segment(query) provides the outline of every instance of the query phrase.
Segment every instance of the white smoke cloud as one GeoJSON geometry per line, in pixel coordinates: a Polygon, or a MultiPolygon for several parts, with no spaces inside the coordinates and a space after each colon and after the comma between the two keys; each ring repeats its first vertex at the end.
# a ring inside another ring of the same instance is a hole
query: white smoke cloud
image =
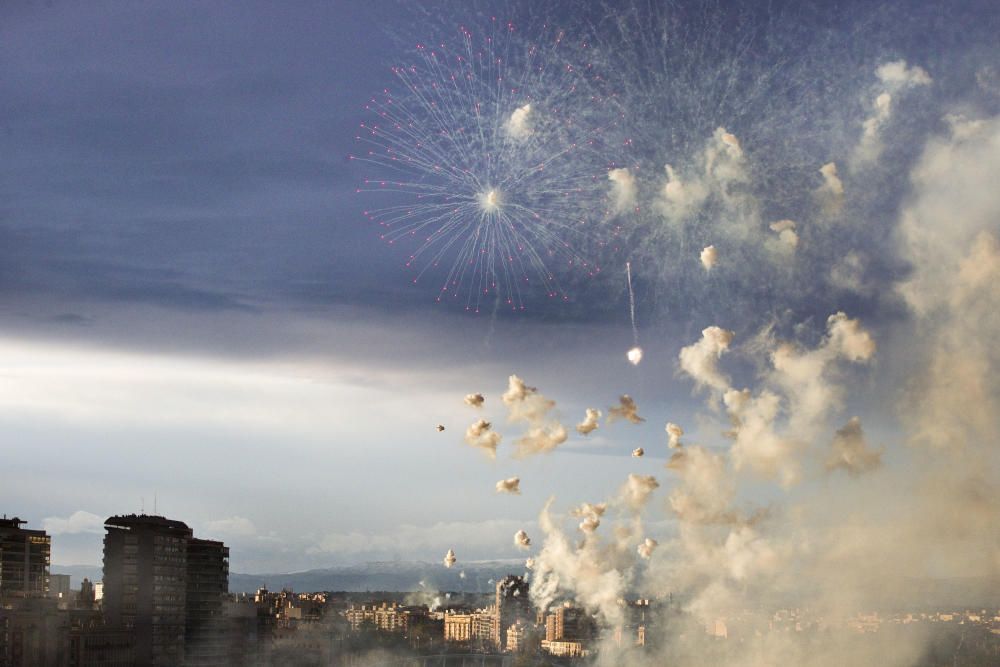
{"type": "Polygon", "coordinates": [[[515,457],[520,458],[537,454],[550,452],[568,439],[567,429],[562,425],[555,422],[547,425],[532,428],[516,442],[515,457]]]}
{"type": "Polygon", "coordinates": [[[728,349],[733,337],[734,333],[713,325],[702,331],[702,338],[697,342],[682,349],[679,354],[680,365],[681,369],[693,378],[699,386],[708,387],[717,391],[723,391],[729,387],[729,379],[719,371],[717,361],[728,349]]]}
{"type": "Polygon", "coordinates": [[[638,447],[632,450],[632,456],[636,458],[640,458],[644,456],[645,451],[642,447],[638,447]]]}
{"type": "Polygon", "coordinates": [[[634,175],[626,168],[617,168],[608,171],[608,178],[611,183],[611,197],[612,213],[621,214],[636,208],[638,188],[634,175]]]}
{"type": "Polygon", "coordinates": [[[520,477],[512,477],[497,481],[495,487],[497,493],[520,494],[520,490],[519,486],[520,482],[520,477]]]}
{"type": "Polygon", "coordinates": [[[644,507],[650,495],[660,485],[653,476],[646,476],[634,474],[630,474],[619,492],[619,500],[634,511],[639,511],[644,507]]]}
{"type": "Polygon", "coordinates": [[[707,142],[703,153],[699,156],[695,168],[682,175],[670,164],[665,165],[666,178],[654,203],[654,208],[670,222],[678,223],[699,213],[710,200],[718,200],[729,206],[740,200],[733,186],[748,182],[749,178],[746,169],[744,155],[738,138],[720,126],[707,142]]]}
{"type": "Polygon", "coordinates": [[[665,164],[666,179],[661,189],[660,194],[654,205],[656,209],[667,219],[673,221],[681,221],[691,216],[701,208],[708,198],[710,193],[708,188],[697,176],[683,181],[673,167],[665,164]]]}
{"type": "Polygon", "coordinates": [[[770,229],[778,234],[778,241],[781,248],[787,251],[793,251],[798,247],[799,238],[796,230],[798,225],[792,220],[785,219],[774,222],[769,225],[770,229]]]}
{"type": "Polygon", "coordinates": [[[626,420],[634,424],[642,423],[646,420],[638,415],[637,407],[634,400],[627,394],[619,397],[619,405],[610,407],[608,411],[607,422],[612,423],[620,419],[626,420]]]}
{"type": "Polygon", "coordinates": [[[606,511],[607,507],[605,503],[592,504],[588,503],[583,503],[578,507],[573,509],[571,513],[575,516],[582,519],[578,526],[580,530],[586,533],[592,533],[600,526],[601,518],[606,511]]]}
{"type": "Polygon", "coordinates": [[[584,435],[588,434],[595,430],[599,427],[599,420],[601,416],[601,412],[599,410],[587,407],[583,421],[576,425],[576,430],[580,433],[584,435]]]}
{"type": "Polygon", "coordinates": [[[469,426],[465,434],[465,440],[467,444],[482,449],[487,456],[494,459],[496,458],[496,450],[502,439],[502,435],[492,430],[492,424],[484,419],[479,419],[469,426]]]}
{"type": "Polygon", "coordinates": [[[643,542],[638,545],[637,552],[642,559],[650,559],[653,552],[659,544],[657,540],[650,538],[645,538],[643,542]]]}
{"type": "Polygon", "coordinates": [[[526,532],[522,529],[516,532],[513,539],[514,545],[521,549],[528,550],[531,545],[531,540],[526,532]]]}
{"type": "Polygon", "coordinates": [[[526,104],[512,112],[505,125],[508,135],[517,140],[522,140],[528,137],[533,133],[532,120],[532,109],[531,104],[526,104]]]}
{"type": "Polygon", "coordinates": [[[464,398],[464,403],[469,406],[478,408],[482,406],[485,401],[485,397],[480,393],[469,393],[464,398]]]}
{"type": "Polygon", "coordinates": [[[508,408],[510,421],[514,422],[521,421],[536,425],[544,421],[551,409],[555,406],[555,402],[541,395],[535,387],[527,386],[522,379],[512,374],[509,378],[507,391],[502,395],[501,400],[508,408]]]}
{"type": "Polygon", "coordinates": [[[452,568],[457,561],[456,553],[451,549],[449,549],[444,557],[443,562],[446,568],[452,568]]]}
{"type": "Polygon", "coordinates": [[[833,161],[822,166],[819,171],[823,178],[823,182],[815,192],[816,199],[826,214],[833,215],[839,213],[843,205],[845,191],[843,183],[839,177],[837,167],[833,161]]]}
{"type": "Polygon", "coordinates": [[[714,245],[709,245],[702,250],[699,257],[703,267],[707,271],[709,271],[716,266],[718,259],[718,252],[714,245]]]}
{"type": "Polygon", "coordinates": [[[856,163],[861,164],[869,163],[877,159],[883,150],[882,131],[892,117],[894,100],[893,95],[912,87],[929,85],[933,82],[926,71],[919,67],[909,67],[904,60],[884,64],[877,68],[876,74],[883,87],[882,91],[875,97],[871,113],[862,123],[862,135],[854,155],[856,163]]]}
{"type": "Polygon", "coordinates": [[[679,425],[669,422],[665,425],[665,431],[668,435],[668,446],[672,449],[677,449],[681,447],[680,439],[684,433],[683,429],[679,425]]]}

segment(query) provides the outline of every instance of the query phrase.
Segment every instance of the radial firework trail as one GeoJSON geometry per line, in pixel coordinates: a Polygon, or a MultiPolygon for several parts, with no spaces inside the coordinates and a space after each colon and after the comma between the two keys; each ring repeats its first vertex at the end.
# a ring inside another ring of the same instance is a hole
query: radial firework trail
{"type": "Polygon", "coordinates": [[[385,90],[367,106],[376,119],[363,124],[358,139],[366,151],[351,158],[376,166],[383,175],[366,179],[359,191],[376,192],[392,205],[366,211],[366,215],[383,227],[382,238],[390,244],[410,237],[417,246],[405,264],[414,269],[413,283],[439,265],[444,277],[438,298],[464,299],[467,309],[478,311],[481,300],[492,293],[512,309],[522,309],[530,289],[543,289],[549,297],[567,298],[559,286],[558,273],[572,267],[593,276],[600,268],[581,257],[578,244],[604,216],[608,169],[599,149],[602,128],[589,122],[603,101],[586,93],[588,68],[571,66],[560,59],[561,34],[543,46],[522,46],[514,27],[493,21],[489,34],[479,36],[462,27],[458,45],[417,46],[417,64],[392,69],[402,87],[398,94],[385,90]]]}

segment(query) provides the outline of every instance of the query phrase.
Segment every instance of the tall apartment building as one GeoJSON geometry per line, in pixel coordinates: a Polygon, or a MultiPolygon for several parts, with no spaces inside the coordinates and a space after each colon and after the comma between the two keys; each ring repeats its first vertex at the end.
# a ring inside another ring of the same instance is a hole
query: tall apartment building
{"type": "Polygon", "coordinates": [[[135,640],[135,665],[226,664],[229,635],[224,617],[224,596],[228,591],[228,548],[221,542],[194,538],[191,530],[184,522],[144,514],[111,517],[105,522],[103,608],[108,627],[130,631],[135,640]]]}
{"type": "Polygon", "coordinates": [[[43,597],[47,595],[49,588],[49,574],[51,539],[44,531],[21,528],[26,522],[16,517],[8,519],[5,514],[0,520],[0,600],[18,598],[43,597]]]}
{"type": "Polygon", "coordinates": [[[229,550],[222,542],[192,538],[187,540],[186,551],[185,650],[187,665],[218,665],[227,663],[230,635],[225,616],[224,597],[228,592],[229,550]]]}
{"type": "Polygon", "coordinates": [[[507,634],[507,629],[518,621],[533,622],[535,618],[529,596],[529,589],[528,582],[522,577],[514,575],[508,575],[496,583],[495,609],[492,638],[497,649],[502,651],[507,634]]]}

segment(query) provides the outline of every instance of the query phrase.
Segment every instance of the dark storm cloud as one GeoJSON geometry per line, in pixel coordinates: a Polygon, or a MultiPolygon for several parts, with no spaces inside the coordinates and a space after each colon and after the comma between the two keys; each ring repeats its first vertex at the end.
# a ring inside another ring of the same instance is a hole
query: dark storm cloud
{"type": "Polygon", "coordinates": [[[191,6],[118,3],[7,3],[0,15],[0,204],[0,294],[112,301],[140,301],[177,308],[208,309],[244,308],[256,302],[314,292],[316,301],[378,301],[377,276],[352,277],[363,265],[375,273],[389,262],[360,214],[346,160],[362,105],[375,81],[386,74],[380,13],[392,8],[336,7],[323,2],[286,11],[268,4],[191,6]]]}

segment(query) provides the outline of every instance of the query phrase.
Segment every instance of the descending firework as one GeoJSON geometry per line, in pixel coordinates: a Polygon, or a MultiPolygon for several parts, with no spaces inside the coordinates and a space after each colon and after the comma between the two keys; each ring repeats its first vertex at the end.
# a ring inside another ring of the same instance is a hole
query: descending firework
{"type": "Polygon", "coordinates": [[[628,289],[630,322],[632,329],[634,346],[626,352],[626,356],[629,362],[634,365],[638,365],[641,361],[643,356],[643,351],[638,342],[638,332],[635,315],[635,299],[631,276],[630,262],[626,262],[627,285],[628,289]]]}
{"type": "Polygon", "coordinates": [[[526,44],[513,26],[494,20],[483,34],[463,27],[456,44],[417,45],[415,64],[394,68],[399,91],[385,90],[366,107],[375,117],[362,124],[358,140],[364,150],[350,157],[376,168],[378,175],[367,178],[359,191],[374,192],[382,207],[366,211],[367,216],[382,227],[381,236],[389,244],[407,240],[416,246],[406,263],[414,272],[413,283],[424,277],[443,278],[437,300],[456,299],[473,311],[486,299],[522,310],[528,295],[542,290],[550,298],[566,298],[557,275],[572,268],[592,276],[600,269],[581,255],[580,245],[605,216],[608,165],[599,145],[609,114],[597,114],[603,102],[588,91],[589,66],[576,67],[563,60],[562,33],[535,45],[526,44]]]}

